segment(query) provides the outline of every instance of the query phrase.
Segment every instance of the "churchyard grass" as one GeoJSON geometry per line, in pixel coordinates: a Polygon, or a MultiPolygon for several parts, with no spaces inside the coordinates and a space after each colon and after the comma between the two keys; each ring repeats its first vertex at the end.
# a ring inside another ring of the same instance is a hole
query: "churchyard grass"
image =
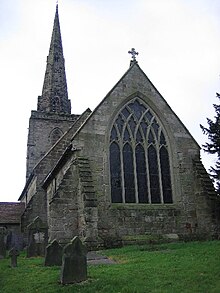
{"type": "Polygon", "coordinates": [[[60,267],[44,267],[44,259],[40,257],[36,258],[26,258],[25,253],[21,253],[18,259],[18,267],[14,268],[10,268],[10,259],[7,258],[0,261],[0,292],[6,293],[17,292],[25,293],[38,292],[46,293],[55,292],[110,293],[171,293],[185,292],[188,293],[220,293],[220,241],[212,241],[208,242],[200,242],[178,243],[144,245],[140,246],[129,246],[118,249],[111,249],[102,251],[102,253],[117,261],[117,264],[109,265],[88,265],[88,280],[79,284],[61,285],[59,281],[60,271],[60,267]]]}

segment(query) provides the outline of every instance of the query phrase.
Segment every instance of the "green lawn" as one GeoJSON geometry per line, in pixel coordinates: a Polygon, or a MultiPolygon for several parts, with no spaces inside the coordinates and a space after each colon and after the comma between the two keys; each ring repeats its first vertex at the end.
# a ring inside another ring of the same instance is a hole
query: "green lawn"
{"type": "Polygon", "coordinates": [[[119,262],[114,265],[94,265],[88,266],[88,280],[80,284],[66,285],[64,286],[59,283],[60,267],[43,267],[43,258],[35,258],[27,259],[24,254],[18,257],[18,268],[11,268],[9,259],[0,260],[0,292],[6,293],[19,292],[25,293],[38,292],[46,293],[55,292],[87,292],[96,293],[100,292],[107,293],[146,293],[150,292],[173,293],[183,292],[192,293],[220,293],[220,241],[212,241],[208,242],[174,243],[167,244],[139,246],[130,246],[119,249],[104,250],[102,253],[119,262]]]}

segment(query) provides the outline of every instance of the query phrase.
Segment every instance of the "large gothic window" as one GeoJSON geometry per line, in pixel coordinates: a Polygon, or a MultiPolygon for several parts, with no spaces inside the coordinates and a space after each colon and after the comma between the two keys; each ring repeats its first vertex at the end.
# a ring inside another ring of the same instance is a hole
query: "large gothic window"
{"type": "Polygon", "coordinates": [[[111,129],[110,144],[110,163],[111,185],[111,198],[113,203],[146,203],[144,204],[172,203],[172,195],[169,156],[168,147],[162,127],[158,122],[154,114],[139,98],[136,98],[125,105],[121,111],[117,116],[111,129]]]}

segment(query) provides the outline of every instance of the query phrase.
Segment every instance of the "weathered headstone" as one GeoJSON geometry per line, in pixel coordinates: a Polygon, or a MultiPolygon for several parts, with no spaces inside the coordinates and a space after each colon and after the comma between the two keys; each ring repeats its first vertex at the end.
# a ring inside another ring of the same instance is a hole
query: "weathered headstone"
{"type": "Polygon", "coordinates": [[[55,240],[54,240],[46,247],[45,262],[45,266],[61,266],[62,264],[62,253],[63,249],[61,245],[55,240]]]}
{"type": "Polygon", "coordinates": [[[7,229],[4,227],[0,227],[0,259],[5,258],[6,256],[6,241],[7,229]]]}
{"type": "Polygon", "coordinates": [[[61,283],[63,284],[76,283],[83,281],[87,279],[87,267],[86,248],[82,243],[80,239],[77,236],[73,238],[71,242],[64,247],[63,254],[62,262],[61,275],[61,283]]]}
{"type": "Polygon", "coordinates": [[[27,257],[40,256],[44,256],[45,254],[45,249],[47,244],[47,240],[48,228],[46,224],[42,222],[42,220],[38,217],[37,217],[33,220],[34,221],[27,226],[28,232],[28,242],[27,253],[27,257]]]}
{"type": "Polygon", "coordinates": [[[19,254],[18,248],[17,250],[14,246],[9,252],[9,257],[11,257],[11,267],[17,267],[17,256],[18,258],[19,254]]]}

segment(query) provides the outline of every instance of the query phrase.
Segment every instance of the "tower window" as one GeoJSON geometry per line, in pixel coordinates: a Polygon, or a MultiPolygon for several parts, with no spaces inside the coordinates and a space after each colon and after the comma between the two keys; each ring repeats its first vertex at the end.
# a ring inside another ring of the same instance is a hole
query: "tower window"
{"type": "Polygon", "coordinates": [[[49,138],[51,145],[54,145],[63,134],[62,130],[58,128],[56,128],[52,130],[49,136],[49,138]]]}
{"type": "Polygon", "coordinates": [[[170,168],[168,147],[163,129],[152,112],[139,98],[135,98],[133,101],[126,104],[116,118],[111,129],[110,140],[110,165],[111,187],[111,199],[113,203],[144,203],[146,204],[173,203],[172,196],[170,168]]]}

